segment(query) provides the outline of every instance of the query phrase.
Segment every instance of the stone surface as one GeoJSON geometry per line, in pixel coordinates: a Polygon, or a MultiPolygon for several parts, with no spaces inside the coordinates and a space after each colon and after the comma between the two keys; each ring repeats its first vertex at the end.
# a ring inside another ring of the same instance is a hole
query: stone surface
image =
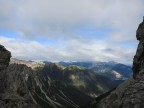
{"type": "Polygon", "coordinates": [[[141,71],[144,67],[144,22],[142,22],[139,26],[136,33],[137,40],[139,40],[139,44],[137,49],[136,54],[134,57],[133,64],[133,69],[132,67],[133,71],[133,77],[136,78],[136,77],[140,70],[141,71]]]}
{"type": "Polygon", "coordinates": [[[10,59],[11,55],[11,53],[7,50],[3,47],[5,46],[0,45],[0,87],[1,85],[0,89],[0,93],[4,92],[5,84],[6,79],[3,79],[7,76],[6,75],[4,71],[7,67],[9,64],[10,59]]]}
{"type": "Polygon", "coordinates": [[[11,55],[11,53],[7,50],[6,50],[4,46],[0,45],[0,71],[5,69],[9,64],[10,59],[11,55]]]}
{"type": "Polygon", "coordinates": [[[23,72],[26,72],[27,70],[27,68],[23,66],[19,66],[13,65],[12,67],[12,65],[8,67],[10,61],[11,55],[11,54],[4,46],[0,45],[0,108],[39,108],[39,106],[35,104],[29,95],[28,96],[29,92],[27,88],[26,90],[21,74],[22,76],[23,72]]]}

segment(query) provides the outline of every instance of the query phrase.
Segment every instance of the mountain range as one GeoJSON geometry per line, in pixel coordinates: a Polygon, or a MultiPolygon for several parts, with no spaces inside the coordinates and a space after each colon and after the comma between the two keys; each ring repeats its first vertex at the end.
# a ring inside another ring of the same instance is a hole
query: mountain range
{"type": "Polygon", "coordinates": [[[124,80],[132,76],[132,71],[131,66],[130,66],[123,64],[111,61],[109,62],[100,62],[96,61],[98,62],[59,62],[58,64],[62,65],[63,66],[68,66],[72,65],[84,67],[93,71],[100,74],[105,76],[112,80],[124,80]]]}
{"type": "Polygon", "coordinates": [[[92,102],[94,98],[98,99],[101,97],[105,97],[105,95],[109,94],[108,90],[115,90],[115,86],[116,87],[126,79],[123,78],[128,78],[131,74],[130,67],[123,64],[119,64],[114,62],[98,62],[94,64],[92,62],[90,63],[81,62],[69,63],[62,62],[58,63],[44,62],[39,62],[29,61],[14,59],[13,58],[10,60],[11,55],[9,51],[1,45],[0,50],[0,68],[0,78],[1,82],[0,83],[1,87],[0,92],[0,106],[3,108],[8,108],[6,107],[13,108],[11,107],[20,108],[26,108],[24,107],[31,108],[81,108],[95,106],[92,102]],[[110,73],[114,70],[123,76],[120,78],[116,77],[112,78],[105,73],[110,73]],[[124,73],[125,70],[128,73],[124,73]],[[9,62],[11,64],[8,66],[9,62]]]}
{"type": "Polygon", "coordinates": [[[120,83],[124,81],[122,80],[117,81],[117,82],[110,79],[98,73],[97,73],[90,69],[88,69],[85,67],[80,66],[76,65],[73,65],[63,66],[59,64],[47,62],[36,62],[21,60],[15,59],[11,59],[11,64],[15,63],[18,64],[24,64],[31,68],[35,71],[39,73],[44,76],[47,76],[53,80],[58,81],[59,81],[68,85],[70,85],[74,87],[87,95],[92,97],[96,97],[101,94],[115,87],[120,84],[120,83]]]}
{"type": "Polygon", "coordinates": [[[106,93],[110,90],[113,89],[123,82],[126,78],[130,77],[132,73],[131,67],[121,64],[114,62],[64,62],[54,63],[43,61],[36,62],[34,61],[28,61],[11,58],[10,60],[11,54],[4,46],[0,46],[0,64],[1,70],[0,78],[1,82],[0,83],[1,87],[0,92],[0,105],[3,108],[8,108],[6,107],[13,108],[11,107],[22,108],[26,107],[31,108],[77,108],[84,107],[90,103],[91,103],[93,99],[106,93]],[[9,62],[11,64],[8,66],[9,62]]]}
{"type": "MultiPolygon", "coordinates": [[[[36,104],[39,106],[37,107],[47,108],[48,106],[51,108],[77,108],[82,107],[82,108],[89,104],[94,98],[99,96],[114,88],[120,84],[127,78],[131,76],[131,68],[128,66],[114,62],[63,62],[55,63],[44,61],[34,62],[36,61],[28,61],[11,58],[10,63],[6,71],[8,80],[5,85],[9,82],[10,86],[10,88],[5,88],[9,90],[8,91],[17,92],[11,94],[16,94],[16,96],[19,96],[25,98],[25,94],[26,95],[35,103],[32,104],[36,104]],[[114,71],[121,75],[121,77],[117,77],[117,74],[110,74],[114,71]],[[124,73],[125,70],[128,73],[124,73]],[[19,79],[23,79],[22,81],[19,79]],[[14,87],[16,87],[14,91],[14,87]],[[29,96],[28,94],[30,94],[30,98],[29,96]]],[[[9,98],[10,93],[5,92],[3,96],[8,95],[8,96],[9,98]]],[[[26,99],[27,101],[27,96],[26,99]]]]}
{"type": "MultiPolygon", "coordinates": [[[[125,80],[130,77],[132,76],[132,70],[131,66],[130,66],[123,64],[111,61],[109,62],[102,62],[96,61],[98,62],[62,62],[54,63],[58,66],[62,68],[64,68],[70,66],[76,66],[87,69],[104,76],[114,81],[115,80],[125,80]]],[[[12,58],[10,63],[24,64],[32,68],[38,67],[39,65],[44,66],[45,64],[49,64],[53,62],[45,61],[41,61],[37,62],[31,61],[19,60],[15,58],[12,58]]]]}

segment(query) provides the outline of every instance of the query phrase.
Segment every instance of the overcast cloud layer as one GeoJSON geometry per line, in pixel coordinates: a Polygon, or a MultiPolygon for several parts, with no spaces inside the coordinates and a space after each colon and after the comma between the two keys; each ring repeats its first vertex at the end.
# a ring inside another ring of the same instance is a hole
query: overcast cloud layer
{"type": "Polygon", "coordinates": [[[22,0],[0,0],[0,44],[5,45],[12,53],[13,57],[24,59],[39,60],[62,61],[112,61],[112,60],[124,63],[131,63],[134,54],[137,46],[137,42],[135,38],[135,32],[139,23],[142,21],[142,17],[144,14],[144,0],[22,0]]]}

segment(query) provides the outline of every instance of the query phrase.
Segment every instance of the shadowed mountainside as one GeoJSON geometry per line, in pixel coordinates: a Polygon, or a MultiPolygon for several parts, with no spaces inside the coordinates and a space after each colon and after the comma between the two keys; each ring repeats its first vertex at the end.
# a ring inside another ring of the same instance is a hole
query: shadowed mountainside
{"type": "Polygon", "coordinates": [[[92,71],[79,66],[69,66],[65,68],[62,67],[56,64],[52,63],[48,64],[47,64],[40,70],[39,70],[44,76],[48,75],[50,78],[56,80],[61,81],[69,85],[73,86],[82,92],[90,96],[94,97],[99,95],[115,87],[116,86],[113,82],[113,81],[103,76],[92,71]]]}
{"type": "Polygon", "coordinates": [[[113,81],[109,79],[108,78],[101,75],[83,67],[78,66],[74,65],[70,65],[66,67],[62,66],[58,65],[60,64],[50,63],[46,63],[46,64],[42,62],[30,62],[22,60],[13,59],[12,58],[11,63],[25,64],[44,76],[48,76],[49,77],[53,80],[58,81],[75,88],[76,89],[87,95],[92,96],[90,97],[95,97],[102,94],[115,87],[121,83],[124,81],[122,80],[113,81]]]}

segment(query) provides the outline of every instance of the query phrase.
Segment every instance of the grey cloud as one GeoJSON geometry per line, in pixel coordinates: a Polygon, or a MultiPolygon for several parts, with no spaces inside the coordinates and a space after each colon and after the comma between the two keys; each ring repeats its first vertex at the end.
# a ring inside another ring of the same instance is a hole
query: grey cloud
{"type": "Polygon", "coordinates": [[[82,41],[76,40],[75,39],[71,40],[68,41],[65,48],[57,47],[61,45],[58,44],[57,46],[46,46],[34,41],[25,41],[8,38],[7,38],[0,36],[1,44],[5,46],[7,48],[12,52],[12,56],[17,58],[31,60],[41,60],[60,61],[112,61],[112,60],[124,63],[130,63],[132,62],[132,58],[134,54],[134,50],[127,47],[120,47],[116,45],[114,47],[113,45],[109,43],[105,43],[94,40],[89,41],[90,44],[83,43],[82,41]],[[110,50],[107,52],[105,52],[105,50],[110,50]],[[122,50],[125,49],[126,51],[126,52],[122,50]]]}
{"type": "Polygon", "coordinates": [[[23,37],[29,40],[25,41],[20,40],[7,38],[0,36],[0,43],[4,45],[12,51],[14,57],[17,57],[25,59],[31,59],[54,60],[52,61],[59,60],[83,61],[92,60],[102,60],[104,61],[113,60],[121,62],[131,62],[135,52],[134,48],[119,46],[119,42],[124,42],[133,41],[135,38],[135,33],[138,23],[142,21],[142,15],[144,15],[144,0],[108,0],[110,1],[104,0],[22,0],[0,0],[0,28],[10,30],[17,33],[23,37]],[[82,23],[89,23],[99,28],[107,28],[107,27],[112,29],[110,36],[106,36],[108,37],[106,41],[93,39],[94,38],[82,38],[82,36],[77,35],[73,34],[73,31],[79,28],[74,28],[82,23]],[[39,36],[46,38],[53,38],[57,40],[59,38],[63,38],[66,39],[60,42],[62,43],[55,46],[46,46],[39,43],[34,40],[39,36]],[[64,49],[58,46],[64,46],[63,41],[66,43],[64,49]],[[124,48],[127,51],[123,51],[124,48]]]}
{"type": "Polygon", "coordinates": [[[39,35],[47,37],[52,37],[73,36],[70,31],[75,28],[73,28],[73,27],[80,23],[87,22],[89,22],[99,27],[110,27],[114,29],[118,32],[119,31],[129,35],[129,32],[135,33],[132,31],[135,30],[137,26],[137,25],[140,21],[139,16],[143,14],[144,14],[144,8],[143,10],[144,1],[142,0],[109,0],[108,2],[105,0],[59,0],[42,0],[44,1],[38,0],[26,0],[22,1],[18,0],[1,0],[0,3],[0,20],[1,18],[0,24],[4,27],[12,30],[19,33],[28,38],[31,37],[39,36],[39,35]]]}
{"type": "Polygon", "coordinates": [[[102,50],[105,52],[113,52],[113,49],[109,48],[102,50]]]}

